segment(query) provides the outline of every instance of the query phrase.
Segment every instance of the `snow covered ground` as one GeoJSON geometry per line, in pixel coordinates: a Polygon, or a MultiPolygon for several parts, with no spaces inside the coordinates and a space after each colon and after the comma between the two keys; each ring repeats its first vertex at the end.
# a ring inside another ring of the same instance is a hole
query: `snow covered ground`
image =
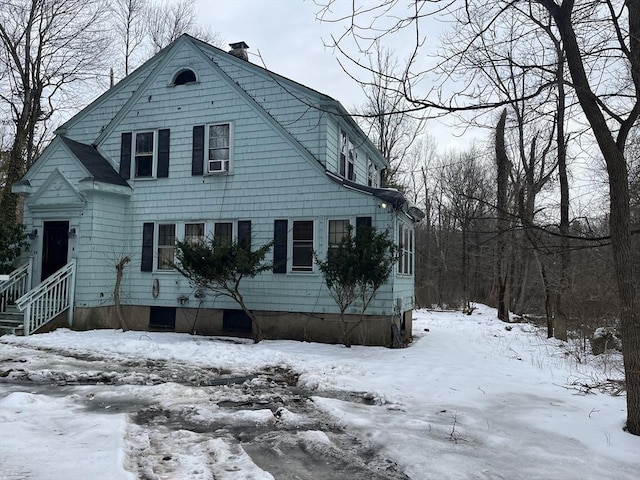
{"type": "Polygon", "coordinates": [[[472,314],[415,311],[413,344],[405,349],[327,345],[286,341],[265,341],[255,345],[245,341],[165,333],[108,331],[74,332],[66,329],[29,337],[0,336],[0,478],[41,480],[110,479],[393,479],[637,479],[640,468],[640,438],[624,433],[625,399],[589,387],[620,376],[619,358],[608,356],[589,362],[557,340],[547,340],[539,329],[529,324],[512,324],[508,331],[492,309],[481,306],[472,314]]]}

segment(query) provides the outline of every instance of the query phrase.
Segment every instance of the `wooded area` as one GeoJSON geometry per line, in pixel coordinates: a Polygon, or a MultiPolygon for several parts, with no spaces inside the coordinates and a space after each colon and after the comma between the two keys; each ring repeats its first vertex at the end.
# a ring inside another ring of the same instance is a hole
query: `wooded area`
{"type": "Polygon", "coordinates": [[[386,0],[373,4],[354,1],[348,13],[340,15],[335,0],[321,2],[318,19],[344,25],[344,30],[329,43],[341,54],[343,69],[354,78],[371,78],[360,82],[369,99],[392,97],[383,105],[372,100],[361,118],[404,182],[427,215],[417,234],[416,300],[419,305],[461,306],[468,309],[471,299],[498,307],[498,318],[509,320],[509,312],[545,315],[549,336],[566,339],[567,329],[587,335],[597,326],[614,322],[621,333],[627,388],[628,430],[640,435],[640,316],[638,310],[640,251],[638,197],[638,142],[637,121],[640,114],[640,2],[616,1],[532,0],[523,2],[443,1],[410,1],[386,0]],[[434,118],[454,115],[460,124],[494,129],[492,141],[472,154],[446,151],[418,162],[404,156],[401,162],[382,147],[392,144],[393,118],[434,118]],[[575,202],[569,195],[593,195],[600,185],[608,188],[608,211],[575,202]],[[403,52],[383,53],[394,61],[373,63],[393,35],[405,35],[403,52]],[[591,176],[592,184],[571,184],[570,163],[579,159],[591,176]],[[452,23],[436,49],[427,31],[438,20],[452,23]]]}

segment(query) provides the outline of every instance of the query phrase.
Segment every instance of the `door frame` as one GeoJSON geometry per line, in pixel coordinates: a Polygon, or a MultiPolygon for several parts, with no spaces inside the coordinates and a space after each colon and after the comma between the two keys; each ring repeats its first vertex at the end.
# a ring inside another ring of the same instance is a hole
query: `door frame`
{"type": "Polygon", "coordinates": [[[63,264],[59,268],[65,265],[69,262],[69,256],[70,248],[68,234],[71,222],[69,219],[42,219],[42,235],[40,259],[39,265],[40,267],[40,271],[38,276],[40,283],[57,271],[57,269],[52,271],[45,271],[45,259],[48,255],[48,247],[47,242],[49,237],[48,232],[58,230],[64,237],[66,247],[66,251],[64,257],[65,259],[63,264]],[[53,228],[52,224],[58,224],[57,228],[53,228]],[[48,273],[47,277],[43,277],[45,273],[48,273]],[[50,228],[46,228],[48,223],[50,228]]]}

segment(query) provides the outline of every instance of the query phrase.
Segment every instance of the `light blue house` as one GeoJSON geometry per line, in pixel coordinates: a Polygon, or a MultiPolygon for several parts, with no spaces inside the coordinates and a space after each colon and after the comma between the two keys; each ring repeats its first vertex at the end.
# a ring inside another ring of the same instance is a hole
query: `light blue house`
{"type": "Polygon", "coordinates": [[[118,289],[122,311],[130,329],[162,329],[210,334],[250,334],[251,324],[233,301],[196,290],[166,262],[174,258],[176,239],[212,237],[251,241],[253,248],[275,241],[268,260],[275,260],[274,270],[243,281],[241,289],[249,307],[257,313],[266,337],[329,342],[339,341],[338,311],[313,260],[313,251],[324,257],[331,243],[340,241],[348,223],[355,227],[363,223],[390,232],[400,245],[400,259],[390,279],[367,311],[367,320],[353,333],[353,343],[391,344],[394,330],[410,335],[414,290],[414,223],[423,216],[398,191],[379,188],[381,172],[389,166],[338,101],[248,62],[245,42],[233,44],[229,53],[184,35],[109,90],[56,131],[56,137],[13,190],[24,197],[24,218],[29,236],[28,262],[0,287],[19,299],[18,306],[27,313],[26,334],[60,321],[62,311],[76,329],[119,326],[114,301],[117,262],[129,256],[118,289]]]}

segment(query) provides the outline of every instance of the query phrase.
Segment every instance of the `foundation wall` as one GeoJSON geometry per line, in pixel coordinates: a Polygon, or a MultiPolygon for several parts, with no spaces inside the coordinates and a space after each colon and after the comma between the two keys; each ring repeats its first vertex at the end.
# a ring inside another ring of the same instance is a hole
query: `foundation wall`
{"type": "MultiPolygon", "coordinates": [[[[337,314],[311,314],[291,312],[275,312],[255,311],[256,316],[266,339],[283,339],[327,343],[342,343],[343,325],[337,314]]],[[[251,331],[241,331],[225,328],[223,321],[224,310],[218,309],[176,308],[175,328],[158,329],[149,327],[150,317],[150,306],[122,306],[127,329],[143,331],[171,331],[203,335],[251,337],[251,331]]],[[[360,318],[356,315],[347,315],[345,319],[347,330],[353,330],[349,338],[353,345],[369,345],[390,346],[392,342],[391,316],[366,316],[363,322],[358,324],[360,318]]],[[[89,308],[76,307],[74,317],[74,328],[80,330],[108,328],[121,328],[115,306],[89,308]]],[[[410,339],[412,311],[403,312],[401,331],[405,341],[410,339]]]]}

